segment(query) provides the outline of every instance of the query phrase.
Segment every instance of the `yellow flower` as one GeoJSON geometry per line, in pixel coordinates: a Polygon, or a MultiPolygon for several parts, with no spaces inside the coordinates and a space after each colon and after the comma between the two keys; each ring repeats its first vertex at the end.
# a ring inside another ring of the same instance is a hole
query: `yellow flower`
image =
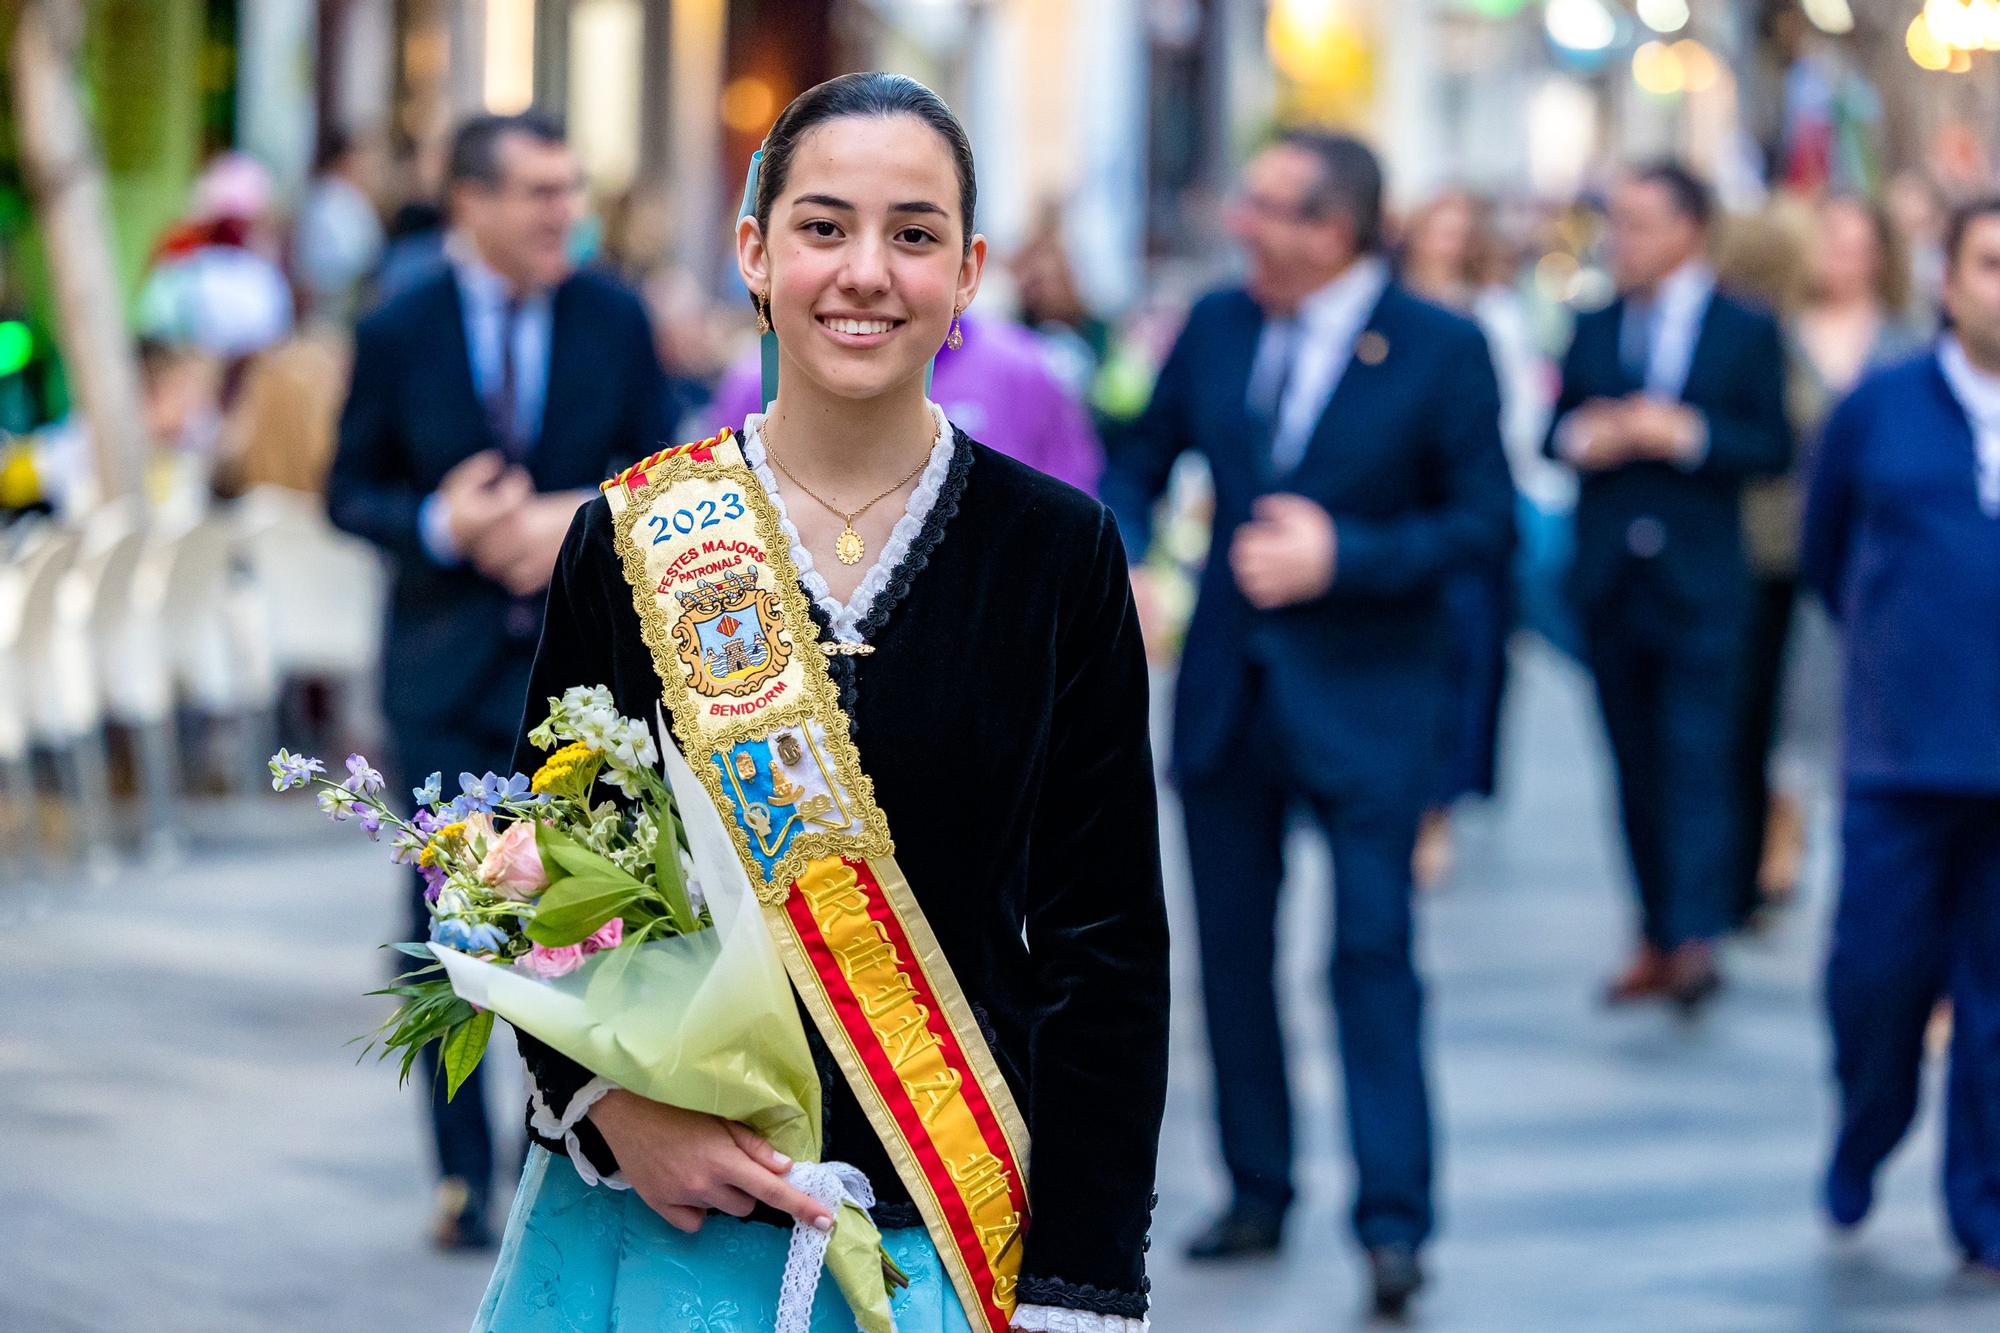
{"type": "Polygon", "coordinates": [[[580,798],[596,775],[602,758],[581,742],[573,742],[555,751],[531,779],[531,788],[535,793],[552,796],[580,798]]]}
{"type": "Polygon", "coordinates": [[[448,824],[438,829],[420,853],[418,862],[421,867],[432,868],[440,867],[444,859],[455,846],[463,843],[467,828],[463,821],[448,824]]]}

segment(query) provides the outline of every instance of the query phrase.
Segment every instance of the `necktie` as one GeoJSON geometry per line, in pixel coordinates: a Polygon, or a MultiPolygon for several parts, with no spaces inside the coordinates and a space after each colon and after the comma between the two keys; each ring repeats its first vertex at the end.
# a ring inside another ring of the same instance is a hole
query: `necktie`
{"type": "Polygon", "coordinates": [[[522,301],[517,297],[509,297],[503,308],[499,342],[499,372],[495,388],[489,400],[488,407],[494,431],[509,459],[518,463],[525,456],[527,442],[522,438],[519,426],[518,381],[516,370],[516,345],[522,311],[522,301]]]}
{"type": "Polygon", "coordinates": [[[1658,314],[1657,302],[1635,300],[1628,303],[1620,331],[1620,362],[1627,377],[1636,387],[1645,388],[1649,380],[1658,314]]]}
{"type": "Polygon", "coordinates": [[[1271,358],[1275,363],[1275,370],[1269,364],[1258,367],[1262,372],[1252,408],[1263,429],[1266,456],[1274,476],[1285,473],[1296,460],[1295,452],[1282,438],[1282,411],[1296,365],[1301,335],[1298,321],[1292,320],[1273,326],[1274,348],[1271,358]]]}

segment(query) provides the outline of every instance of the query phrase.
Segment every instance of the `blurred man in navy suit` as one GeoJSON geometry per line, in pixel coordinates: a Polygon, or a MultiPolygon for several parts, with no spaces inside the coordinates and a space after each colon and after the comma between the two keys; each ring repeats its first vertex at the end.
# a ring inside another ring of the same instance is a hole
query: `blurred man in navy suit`
{"type": "MultiPolygon", "coordinates": [[[[554,560],[574,513],[605,476],[665,442],[667,392],[645,312],[635,296],[605,276],[573,270],[569,245],[581,195],[581,174],[556,122],[532,114],[476,117],[458,130],[451,153],[449,262],[362,321],[327,494],[332,522],[382,547],[395,569],[384,655],[384,703],[399,776],[407,787],[438,771],[454,792],[459,774],[503,770],[511,759],[554,560]]],[[[486,1202],[495,1163],[477,1075],[450,1101],[427,1075],[441,1180],[437,1243],[446,1248],[487,1244],[486,1202]]],[[[419,881],[412,879],[412,931],[426,939],[429,925],[419,881]]]]}
{"type": "Polygon", "coordinates": [[[1719,292],[1705,257],[1713,205],[1706,187],[1679,165],[1661,164],[1635,173],[1617,187],[1610,210],[1611,259],[1620,296],[1606,308],[1580,317],[1567,357],[1547,451],[1581,473],[1572,586],[1616,768],[1622,821],[1640,905],[1639,948],[1605,995],[1614,1004],[1661,996],[1693,1009],[1720,985],[1713,944],[1728,928],[1746,820],[1734,785],[1741,676],[1753,587],[1741,540],[1740,495],[1747,478],[1783,471],[1793,449],[1785,402],[1785,360],[1776,320],[1719,292]]]}
{"type": "Polygon", "coordinates": [[[1971,1268],[2000,1281],[2000,197],[1963,208],[1949,229],[1945,297],[1949,326],[1934,350],[1866,378],[1829,421],[1809,493],[1801,571],[1843,627],[1845,646],[1843,867],[1826,980],[1842,1112],[1825,1184],[1825,1205],[1837,1226],[1856,1227],[1871,1207],[1875,1173],[1907,1131],[1917,1106],[1925,1031],[1937,999],[1950,997],[1953,1017],[1944,1135],[1944,1194],[1952,1234],[1971,1268]]]}
{"type": "Polygon", "coordinates": [[[1288,815],[1308,813],[1330,842],[1336,875],[1333,983],[1357,1183],[1352,1225],[1369,1256],[1377,1311],[1400,1316],[1422,1280],[1417,1256],[1432,1227],[1432,1133],[1420,1038],[1422,994],[1412,960],[1411,859],[1421,815],[1432,792],[1450,707],[1450,626],[1442,592],[1449,575],[1502,563],[1511,545],[1513,492],[1500,441],[1498,392],[1491,359],[1478,327],[1400,289],[1380,254],[1383,177],[1373,153],[1352,138],[1293,131],[1251,161],[1230,224],[1249,261],[1247,286],[1213,292],[1197,304],[1161,372],[1150,406],[1112,458],[1102,487],[1136,560],[1147,550],[1151,509],[1177,456],[1194,449],[1206,457],[1216,490],[1212,542],[1181,666],[1173,743],[1197,900],[1205,1002],[1223,1153],[1234,1186],[1231,1204],[1190,1247],[1191,1258],[1214,1259],[1275,1251],[1293,1194],[1291,1112],[1274,988],[1275,926],[1288,815]]]}

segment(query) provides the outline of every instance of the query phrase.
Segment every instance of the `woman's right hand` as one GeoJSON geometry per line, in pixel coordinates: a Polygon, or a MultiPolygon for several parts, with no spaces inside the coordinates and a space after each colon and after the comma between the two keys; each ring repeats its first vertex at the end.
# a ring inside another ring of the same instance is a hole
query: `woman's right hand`
{"type": "Polygon", "coordinates": [[[742,1219],[761,1201],[823,1231],[832,1228],[832,1217],[824,1206],[783,1179],[792,1162],[741,1124],[647,1100],[621,1089],[608,1092],[587,1113],[611,1148],[627,1183],[669,1224],[689,1234],[700,1230],[707,1210],[715,1209],[742,1219]]]}

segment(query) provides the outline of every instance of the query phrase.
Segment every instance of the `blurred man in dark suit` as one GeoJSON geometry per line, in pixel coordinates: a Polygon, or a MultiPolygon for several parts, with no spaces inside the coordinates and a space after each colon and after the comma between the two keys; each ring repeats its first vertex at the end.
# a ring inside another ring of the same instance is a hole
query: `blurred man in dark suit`
{"type": "Polygon", "coordinates": [[[1212,544],[1180,671],[1172,760],[1183,796],[1200,931],[1204,1000],[1231,1203],[1190,1247],[1191,1258],[1216,1259],[1275,1251],[1293,1194],[1289,1096],[1274,988],[1275,927],[1288,815],[1306,812],[1330,841],[1336,877],[1332,980],[1358,1184],[1352,1224],[1369,1257],[1377,1312],[1400,1316],[1422,1280],[1417,1254],[1432,1229],[1432,1132],[1421,1046],[1421,990],[1412,959],[1411,862],[1420,817],[1432,793],[1454,694],[1447,680],[1452,638],[1442,588],[1459,571],[1500,566],[1511,544],[1513,492],[1501,445],[1494,366],[1478,327],[1401,289],[1381,256],[1382,176],[1373,152],[1353,138],[1293,131],[1250,162],[1230,223],[1249,260],[1248,286],[1213,292],[1196,305],[1161,373],[1150,406],[1112,458],[1102,487],[1136,561],[1148,549],[1150,510],[1179,454],[1204,453],[1216,487],[1212,544]]]}
{"type": "MultiPolygon", "coordinates": [[[[668,433],[666,391],[646,315],[637,298],[605,276],[573,270],[569,245],[581,198],[580,172],[556,122],[531,114],[474,118],[459,129],[450,154],[450,263],[373,312],[357,329],[353,371],[328,487],[328,509],[334,523],[381,546],[395,566],[384,662],[384,701],[399,776],[407,787],[438,771],[453,791],[460,773],[504,770],[511,758],[554,559],[574,513],[603,477],[663,443],[668,433]]],[[[448,1103],[434,1076],[427,1079],[441,1179],[436,1242],[446,1248],[488,1244],[486,1205],[495,1163],[477,1076],[448,1103]]],[[[420,881],[412,880],[413,939],[429,935],[420,881]]]]}
{"type": "Polygon", "coordinates": [[[1806,513],[1800,570],[1844,628],[1845,679],[1843,859],[1826,986],[1840,1099],[1838,1134],[1825,1179],[1824,1204],[1837,1227],[1857,1227],[1871,1208],[1877,1171],[1907,1132],[1917,1107],[1927,1026],[1939,997],[1950,997],[1953,1015],[1944,1122],[1944,1196],[1952,1234],[1971,1271],[2000,1282],[2000,197],[1962,207],[1949,228],[1944,296],[1949,327],[1934,349],[1869,376],[1835,412],[1824,434],[1806,513]]]}
{"type": "Polygon", "coordinates": [[[1613,1004],[1661,996],[1692,1010],[1719,987],[1713,944],[1728,929],[1745,822],[1735,782],[1739,695],[1752,586],[1741,537],[1740,496],[1747,478],[1783,472],[1793,448],[1785,407],[1785,362],[1778,326],[1770,316],[1718,292],[1705,256],[1713,207],[1707,188],[1682,167],[1664,163],[1634,173],[1617,188],[1610,211],[1612,265],[1620,296],[1607,308],[1580,317],[1566,360],[1548,451],[1581,473],[1572,587],[1585,627],[1586,649],[1616,765],[1622,819],[1640,903],[1640,944],[1631,962],[1606,990],[1613,1004]]]}

